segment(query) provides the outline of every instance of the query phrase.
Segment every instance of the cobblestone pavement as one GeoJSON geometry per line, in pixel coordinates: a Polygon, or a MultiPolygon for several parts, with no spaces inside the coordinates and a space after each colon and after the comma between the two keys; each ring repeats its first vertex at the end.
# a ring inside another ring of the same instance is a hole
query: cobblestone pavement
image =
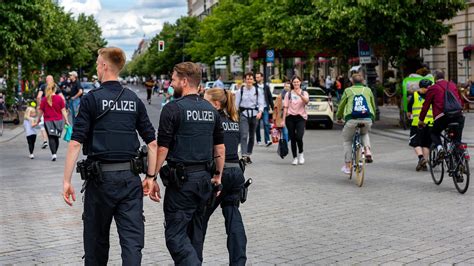
{"type": "MultiPolygon", "coordinates": [[[[252,157],[254,163],[248,167],[247,176],[253,178],[248,200],[241,208],[248,239],[248,263],[257,265],[280,264],[338,264],[342,265],[355,264],[416,265],[432,263],[442,265],[457,264],[474,265],[474,187],[464,195],[457,193],[449,177],[439,186],[434,185],[428,172],[415,172],[416,158],[406,141],[373,134],[374,163],[367,166],[365,184],[361,189],[340,172],[343,157],[340,126],[333,130],[308,130],[304,135],[306,165],[292,167],[290,158],[280,159],[276,153],[276,144],[269,147],[257,146],[252,157]]],[[[81,215],[83,207],[80,196],[73,207],[69,207],[62,201],[62,175],[66,143],[61,141],[58,162],[51,162],[49,150],[41,150],[39,140],[36,146],[36,159],[30,160],[27,156],[27,143],[23,134],[12,140],[0,144],[0,264],[81,264],[83,252],[81,215]]],[[[146,230],[143,264],[172,264],[164,241],[162,205],[145,199],[146,230]]],[[[224,223],[221,213],[217,210],[210,222],[204,253],[205,264],[228,264],[224,223]]],[[[110,264],[121,264],[120,249],[114,224],[111,231],[110,264]]],[[[154,96],[152,105],[148,106],[153,123],[157,125],[159,110],[158,98],[154,96]]],[[[80,190],[80,178],[76,173],[73,178],[76,191],[80,190]]],[[[471,123],[474,115],[469,113],[471,123]]],[[[464,136],[473,136],[471,131],[464,136]]]]}

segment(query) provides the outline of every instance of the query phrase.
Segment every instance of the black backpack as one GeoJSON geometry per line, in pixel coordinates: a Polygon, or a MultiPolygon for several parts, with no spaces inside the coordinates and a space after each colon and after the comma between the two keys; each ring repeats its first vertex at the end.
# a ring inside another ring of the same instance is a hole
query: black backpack
{"type": "Polygon", "coordinates": [[[444,105],[443,110],[445,115],[451,116],[455,116],[461,114],[462,112],[462,107],[460,103],[456,97],[449,89],[449,82],[448,82],[445,89],[444,101],[444,105]]]}

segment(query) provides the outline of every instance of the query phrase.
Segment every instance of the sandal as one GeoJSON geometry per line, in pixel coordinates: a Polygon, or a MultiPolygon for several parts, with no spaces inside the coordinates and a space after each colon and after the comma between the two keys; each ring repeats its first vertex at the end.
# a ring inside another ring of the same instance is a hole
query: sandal
{"type": "Polygon", "coordinates": [[[373,162],[372,155],[366,155],[366,163],[372,163],[373,162]]]}

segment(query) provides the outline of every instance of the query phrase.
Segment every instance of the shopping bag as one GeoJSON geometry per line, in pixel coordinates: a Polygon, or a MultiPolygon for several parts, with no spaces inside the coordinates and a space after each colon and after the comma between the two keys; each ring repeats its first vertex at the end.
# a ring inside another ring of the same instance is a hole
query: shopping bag
{"type": "Polygon", "coordinates": [[[65,128],[65,132],[64,137],[63,136],[64,141],[69,142],[71,140],[72,132],[72,126],[66,124],[64,127],[65,128]]]}
{"type": "Polygon", "coordinates": [[[281,133],[281,129],[274,127],[272,127],[271,132],[272,143],[275,144],[279,142],[280,137],[281,133]]]}
{"type": "Polygon", "coordinates": [[[288,145],[286,140],[281,136],[279,141],[278,144],[277,152],[279,156],[283,159],[284,159],[284,157],[288,155],[289,150],[288,149],[288,145]]]}

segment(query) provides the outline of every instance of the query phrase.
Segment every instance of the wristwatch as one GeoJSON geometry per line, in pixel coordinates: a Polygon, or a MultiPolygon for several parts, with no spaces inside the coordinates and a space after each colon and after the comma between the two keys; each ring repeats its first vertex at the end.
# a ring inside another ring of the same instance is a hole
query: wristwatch
{"type": "Polygon", "coordinates": [[[146,174],[146,178],[153,178],[153,181],[156,181],[157,179],[157,175],[156,174],[154,175],[149,175],[147,172],[146,174]]]}
{"type": "Polygon", "coordinates": [[[220,175],[221,174],[220,171],[216,170],[214,173],[214,175],[220,175]]]}

